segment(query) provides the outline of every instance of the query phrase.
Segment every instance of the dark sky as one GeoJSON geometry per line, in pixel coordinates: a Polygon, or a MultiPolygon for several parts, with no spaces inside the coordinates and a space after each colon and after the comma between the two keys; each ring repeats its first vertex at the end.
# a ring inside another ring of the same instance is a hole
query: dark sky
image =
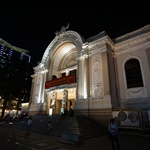
{"type": "Polygon", "coordinates": [[[29,1],[20,1],[16,2],[10,1],[5,0],[0,7],[0,38],[17,47],[29,50],[32,57],[31,61],[33,66],[36,66],[37,62],[41,60],[44,53],[47,47],[50,43],[55,37],[55,32],[60,31],[61,26],[66,26],[70,23],[69,30],[74,30],[80,34],[86,39],[99,33],[105,30],[111,39],[122,35],[142,27],[146,25],[150,24],[150,8],[148,2],[144,2],[138,3],[137,1],[133,4],[127,2],[119,1],[121,2],[116,4],[114,0],[112,4],[108,1],[101,3],[103,1],[83,1],[79,0],[73,1],[69,0],[59,1],[43,1],[36,1],[32,0],[28,2],[29,1]]]}

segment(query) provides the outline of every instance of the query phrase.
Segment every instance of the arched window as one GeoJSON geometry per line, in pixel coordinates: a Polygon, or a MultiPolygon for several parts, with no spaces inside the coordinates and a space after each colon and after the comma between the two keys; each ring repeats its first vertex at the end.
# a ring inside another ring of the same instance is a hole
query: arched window
{"type": "Polygon", "coordinates": [[[125,71],[127,84],[127,88],[140,87],[144,86],[143,85],[143,82],[142,77],[140,65],[138,60],[136,59],[132,59],[128,60],[125,64],[125,71]]]}
{"type": "Polygon", "coordinates": [[[57,79],[57,76],[56,75],[52,75],[52,80],[57,79]]]}

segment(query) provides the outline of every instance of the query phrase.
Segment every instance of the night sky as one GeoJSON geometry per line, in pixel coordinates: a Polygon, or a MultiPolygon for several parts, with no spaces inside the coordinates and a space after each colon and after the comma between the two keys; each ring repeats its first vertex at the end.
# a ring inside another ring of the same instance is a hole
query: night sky
{"type": "Polygon", "coordinates": [[[99,33],[105,30],[111,39],[122,35],[142,27],[146,25],[150,24],[150,8],[148,2],[137,3],[137,1],[133,4],[127,2],[120,1],[120,3],[110,2],[109,1],[101,3],[103,1],[83,1],[79,0],[73,1],[69,0],[59,1],[36,1],[32,0],[28,2],[26,1],[16,1],[14,2],[5,0],[4,2],[1,2],[0,11],[0,38],[17,47],[29,50],[32,57],[31,61],[33,66],[36,66],[37,62],[41,60],[44,53],[46,49],[50,43],[55,37],[55,33],[60,30],[62,26],[67,26],[69,22],[70,25],[68,30],[72,30],[77,32],[83,36],[86,39],[99,33]]]}

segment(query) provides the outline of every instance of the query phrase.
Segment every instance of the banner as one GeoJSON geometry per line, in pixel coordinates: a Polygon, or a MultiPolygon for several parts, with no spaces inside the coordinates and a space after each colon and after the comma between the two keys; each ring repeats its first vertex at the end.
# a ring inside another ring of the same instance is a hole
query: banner
{"type": "Polygon", "coordinates": [[[51,88],[52,87],[61,85],[66,84],[70,84],[75,83],[75,75],[73,74],[71,75],[70,75],[63,77],[52,80],[45,82],[45,89],[51,88]]]}

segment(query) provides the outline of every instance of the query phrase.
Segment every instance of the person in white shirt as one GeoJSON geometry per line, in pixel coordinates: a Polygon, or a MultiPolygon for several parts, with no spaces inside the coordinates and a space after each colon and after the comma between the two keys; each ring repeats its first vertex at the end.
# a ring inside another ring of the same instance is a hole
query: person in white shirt
{"type": "Polygon", "coordinates": [[[120,150],[120,146],[118,140],[118,126],[116,122],[115,124],[115,120],[113,117],[110,121],[109,125],[108,126],[109,137],[111,141],[113,150],[115,150],[115,142],[117,146],[117,148],[119,150],[120,150]]]}

